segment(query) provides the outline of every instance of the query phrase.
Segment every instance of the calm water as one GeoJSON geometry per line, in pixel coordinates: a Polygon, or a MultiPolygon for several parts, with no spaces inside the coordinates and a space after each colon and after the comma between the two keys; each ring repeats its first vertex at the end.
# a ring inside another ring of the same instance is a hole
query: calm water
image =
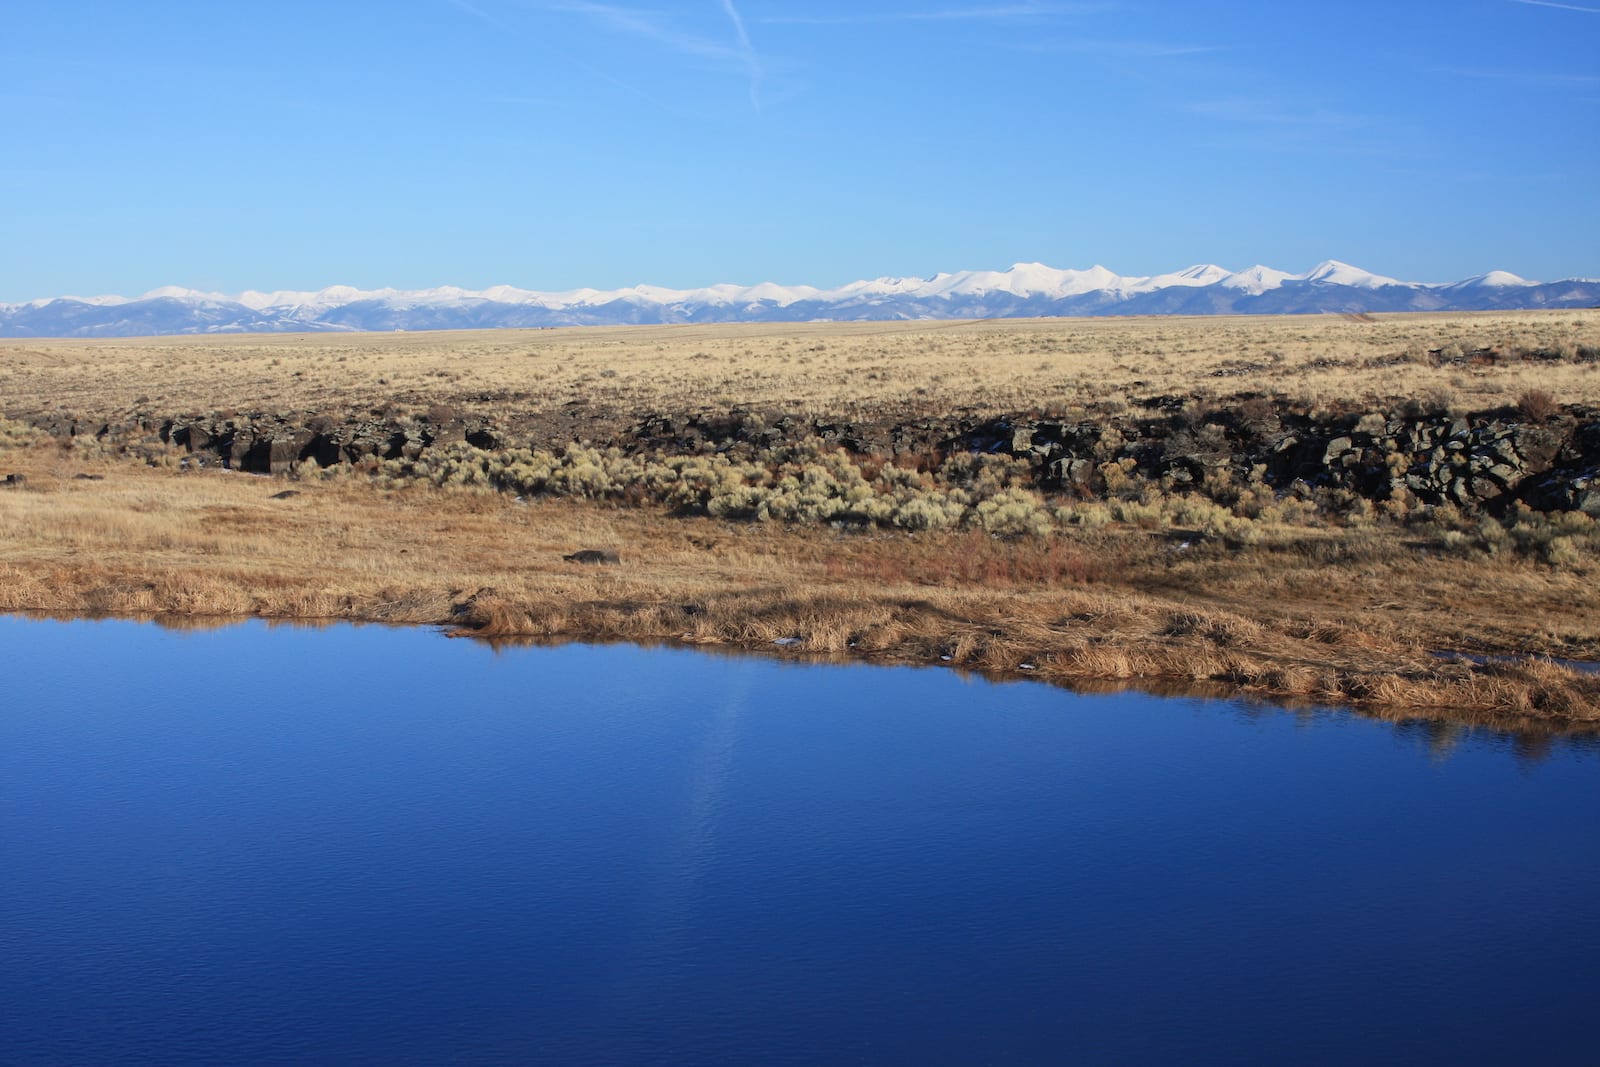
{"type": "Polygon", "coordinates": [[[1600,752],[1580,741],[1546,744],[1195,700],[1075,696],[1038,684],[993,685],[934,670],[799,666],[665,650],[573,646],[499,652],[425,631],[246,627],[188,634],[124,622],[62,624],[0,618],[0,1063],[528,1063],[1595,1062],[1600,974],[1600,752]]]}

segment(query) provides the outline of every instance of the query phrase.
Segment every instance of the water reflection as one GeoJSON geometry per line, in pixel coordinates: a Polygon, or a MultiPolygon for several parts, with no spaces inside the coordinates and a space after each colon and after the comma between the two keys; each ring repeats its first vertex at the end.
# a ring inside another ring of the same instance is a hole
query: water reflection
{"type": "Polygon", "coordinates": [[[708,867],[717,857],[728,779],[746,707],[758,695],[752,692],[750,675],[735,673],[727,690],[717,696],[715,713],[702,737],[692,749],[681,799],[662,811],[662,835],[658,846],[652,850],[640,887],[640,899],[627,941],[633,949],[616,962],[614,970],[613,1011],[622,1018],[644,1015],[670,989],[678,962],[692,952],[696,918],[708,867]]]}
{"type": "MultiPolygon", "coordinates": [[[[887,661],[888,666],[935,670],[980,683],[1027,681],[1090,697],[1132,693],[1172,699],[1199,699],[1236,702],[1240,715],[1288,715],[1309,726],[1329,713],[1352,714],[1394,724],[1411,736],[1419,724],[1430,724],[1424,732],[1433,739],[1426,745],[1437,759],[1448,759],[1458,739],[1478,732],[1506,739],[1519,761],[1539,762],[1558,744],[1585,750],[1600,742],[1600,723],[1553,720],[1477,709],[1360,707],[1332,709],[1326,704],[1303,696],[1244,693],[1225,683],[1194,679],[1065,679],[987,672],[945,665],[887,661]]],[[[284,619],[168,614],[141,616],[88,616],[29,611],[11,617],[66,623],[90,621],[151,623],[164,630],[199,633],[253,625],[276,629],[320,631],[335,627],[410,628],[400,624],[332,619],[284,619]]],[[[449,636],[465,639],[498,653],[521,649],[555,648],[576,644],[663,649],[691,649],[698,654],[715,658],[772,660],[770,651],[715,644],[706,645],[626,640],[583,641],[533,636],[480,637],[472,632],[442,628],[449,636]]],[[[841,655],[809,654],[798,660],[784,654],[779,662],[804,665],[862,665],[863,659],[841,655]]],[[[1436,656],[1465,663],[1515,665],[1525,658],[1439,651],[1436,656]]],[[[1546,657],[1539,661],[1587,673],[1600,673],[1600,663],[1546,657]]]]}
{"type": "Polygon", "coordinates": [[[1530,766],[1558,756],[1600,757],[1600,735],[1592,732],[1558,732],[1529,729],[1507,730],[1443,719],[1410,718],[1394,720],[1392,728],[1397,739],[1414,742],[1426,751],[1434,762],[1443,763],[1469,743],[1508,753],[1521,765],[1530,766]]]}
{"type": "Polygon", "coordinates": [[[1439,720],[1412,720],[1399,722],[1395,726],[1396,736],[1403,739],[1412,739],[1421,744],[1435,762],[1442,762],[1458,749],[1461,744],[1470,737],[1470,730],[1465,725],[1439,720]]]}
{"type": "MultiPolygon", "coordinates": [[[[911,663],[893,660],[875,665],[934,671],[975,682],[1044,684],[1080,696],[1135,694],[1172,699],[1234,702],[1239,716],[1268,718],[1288,714],[1300,723],[1311,726],[1331,714],[1352,714],[1394,724],[1430,722],[1513,739],[1524,736],[1529,742],[1524,748],[1531,755],[1542,747],[1534,742],[1600,738],[1600,723],[1542,719],[1477,709],[1425,708],[1336,708],[1303,696],[1241,692],[1226,683],[1183,679],[1071,679],[988,672],[939,664],[911,663]]],[[[691,649],[697,654],[718,658],[772,661],[772,653],[726,645],[684,645],[676,643],[618,640],[581,643],[655,649],[691,649]]],[[[575,641],[542,637],[478,637],[468,631],[452,634],[497,650],[560,648],[575,641]]],[[[809,654],[799,659],[784,654],[778,662],[802,666],[856,666],[875,662],[842,655],[809,654]]],[[[1449,745],[1439,745],[1439,756],[1448,755],[1449,745]]]]}
{"type": "Polygon", "coordinates": [[[1597,746],[1590,736],[1519,735],[1428,719],[1387,724],[1333,710],[1121,694],[1083,696],[1020,680],[995,685],[943,671],[832,666],[622,646],[486,647],[411,628],[246,626],[178,633],[129,623],[55,624],[0,618],[0,643],[13,663],[0,718],[0,1027],[7,1061],[616,1063],[1580,1061],[1587,1052],[1600,938],[1597,746]]]}

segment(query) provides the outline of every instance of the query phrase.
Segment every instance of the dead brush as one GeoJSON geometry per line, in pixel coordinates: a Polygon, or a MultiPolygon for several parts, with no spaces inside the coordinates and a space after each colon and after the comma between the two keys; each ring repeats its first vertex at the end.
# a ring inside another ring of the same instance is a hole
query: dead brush
{"type": "Polygon", "coordinates": [[[958,665],[967,665],[973,663],[984,649],[986,634],[979,631],[968,629],[953,635],[945,645],[940,657],[958,665]]]}
{"type": "Polygon", "coordinates": [[[1172,615],[1166,627],[1162,632],[1164,636],[1175,637],[1193,636],[1219,647],[1228,647],[1254,644],[1260,642],[1265,628],[1253,620],[1232,614],[1215,612],[1201,613],[1186,611],[1172,615]]]}
{"type": "Polygon", "coordinates": [[[1506,662],[1481,665],[1478,670],[1494,682],[1511,710],[1524,714],[1531,713],[1600,721],[1600,676],[1582,674],[1550,661],[1531,657],[1506,662]]]}
{"type": "Polygon", "coordinates": [[[1387,675],[1346,675],[1341,678],[1341,689],[1346,698],[1387,707],[1408,707],[1438,710],[1505,713],[1528,716],[1558,717],[1580,722],[1600,722],[1600,678],[1583,675],[1547,661],[1527,659],[1512,662],[1477,665],[1454,664],[1434,671],[1387,675]]]}
{"type": "Polygon", "coordinates": [[[525,608],[491,589],[478,591],[451,609],[452,620],[459,627],[485,638],[532,635],[534,631],[529,613],[525,608]]]}
{"type": "Polygon", "coordinates": [[[1232,677],[1234,664],[1229,657],[1218,654],[1215,650],[1191,645],[1183,645],[1160,650],[1158,657],[1158,670],[1161,675],[1200,680],[1232,677]]]}
{"type": "Polygon", "coordinates": [[[620,636],[629,633],[645,633],[666,637],[675,635],[682,632],[691,615],[685,610],[685,606],[661,603],[632,605],[621,617],[617,629],[620,636]]]}
{"type": "Polygon", "coordinates": [[[991,634],[987,639],[983,640],[966,662],[977,669],[991,673],[1004,673],[1014,671],[1024,662],[1032,663],[1035,655],[1025,644],[1002,635],[991,634]]]}
{"type": "Polygon", "coordinates": [[[1521,393],[1516,402],[1516,408],[1523,417],[1533,422],[1544,422],[1561,411],[1560,405],[1554,396],[1545,389],[1534,388],[1521,393]]]}
{"type": "Polygon", "coordinates": [[[61,590],[78,583],[61,572],[53,569],[32,570],[12,565],[0,565],[0,610],[19,612],[48,611],[55,607],[61,590]]]}
{"type": "Polygon", "coordinates": [[[1374,647],[1379,641],[1372,633],[1339,622],[1315,619],[1302,619],[1293,621],[1284,626],[1284,632],[1290,637],[1319,644],[1346,647],[1374,647]]]}
{"type": "Polygon", "coordinates": [[[1308,695],[1318,692],[1324,683],[1320,671],[1302,665],[1269,666],[1260,676],[1259,685],[1274,693],[1294,695],[1308,695]]]}
{"type": "Polygon", "coordinates": [[[849,616],[820,616],[807,620],[805,639],[805,648],[810,652],[830,654],[841,654],[850,650],[856,642],[856,635],[860,629],[858,622],[849,616]]]}
{"type": "Polygon", "coordinates": [[[863,654],[883,654],[902,647],[912,641],[912,633],[906,619],[896,612],[890,610],[882,613],[880,618],[867,620],[860,624],[853,634],[856,649],[863,654]]]}
{"type": "MultiPolygon", "coordinates": [[[[157,593],[171,614],[213,617],[241,616],[250,613],[252,601],[248,593],[237,585],[179,573],[166,572],[153,576],[157,593]]],[[[330,604],[320,600],[315,606],[320,610],[303,610],[294,614],[301,616],[331,617],[334,613],[328,610],[330,604]]],[[[310,598],[303,598],[295,606],[304,609],[313,607],[310,598]]]]}
{"type": "Polygon", "coordinates": [[[1072,674],[1092,678],[1129,679],[1148,676],[1154,673],[1149,656],[1121,647],[1109,645],[1097,645],[1071,650],[1058,658],[1072,674]]]}

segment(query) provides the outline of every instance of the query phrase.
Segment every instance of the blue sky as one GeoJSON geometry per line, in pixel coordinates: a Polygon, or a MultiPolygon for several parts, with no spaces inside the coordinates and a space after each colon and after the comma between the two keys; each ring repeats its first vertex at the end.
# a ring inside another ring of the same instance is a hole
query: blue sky
{"type": "Polygon", "coordinates": [[[1538,279],[1600,274],[1600,0],[1348,3],[965,0],[627,0],[398,0],[386,3],[16,3],[8,4],[0,46],[0,302],[63,294],[138,293],[165,283],[212,290],[509,284],[538,289],[772,281],[833,285],[864,277],[1003,267],[1019,260],[1147,275],[1207,261],[1238,270],[1258,262],[1297,272],[1329,257],[1409,280],[1448,281],[1497,267],[1538,279]]]}

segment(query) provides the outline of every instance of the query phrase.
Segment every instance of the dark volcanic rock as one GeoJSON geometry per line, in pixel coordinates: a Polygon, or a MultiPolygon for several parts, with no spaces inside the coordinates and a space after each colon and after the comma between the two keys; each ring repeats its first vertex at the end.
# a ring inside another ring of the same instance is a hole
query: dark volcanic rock
{"type": "Polygon", "coordinates": [[[586,564],[620,564],[620,558],[615,550],[583,549],[562,557],[565,561],[586,564]]]}
{"type": "Polygon", "coordinates": [[[580,407],[509,415],[499,422],[465,409],[436,407],[420,419],[389,410],[343,419],[327,414],[280,412],[187,414],[165,419],[145,411],[97,420],[59,411],[31,415],[31,424],[61,439],[93,433],[103,446],[159,463],[173,448],[185,452],[187,465],[220,465],[258,473],[287,474],[312,461],[321,467],[423,457],[434,448],[559,448],[577,439],[637,455],[723,454],[738,460],[767,460],[786,449],[843,449],[857,457],[935,471],[949,456],[965,452],[1008,456],[1028,465],[1040,490],[1090,498],[1112,491],[1134,492],[1140,480],[1226,497],[1230,486],[1308,496],[1337,509],[1358,498],[1380,503],[1400,493],[1419,501],[1496,512],[1520,503],[1536,509],[1600,511],[1600,412],[1571,405],[1536,421],[1508,408],[1459,416],[1429,415],[1399,401],[1388,411],[1349,410],[1314,415],[1283,401],[1252,395],[1202,405],[1187,396],[1155,397],[1114,416],[1061,418],[1035,412],[981,415],[968,411],[851,420],[768,410],[653,412],[625,422],[612,413],[589,413],[580,407]]]}

